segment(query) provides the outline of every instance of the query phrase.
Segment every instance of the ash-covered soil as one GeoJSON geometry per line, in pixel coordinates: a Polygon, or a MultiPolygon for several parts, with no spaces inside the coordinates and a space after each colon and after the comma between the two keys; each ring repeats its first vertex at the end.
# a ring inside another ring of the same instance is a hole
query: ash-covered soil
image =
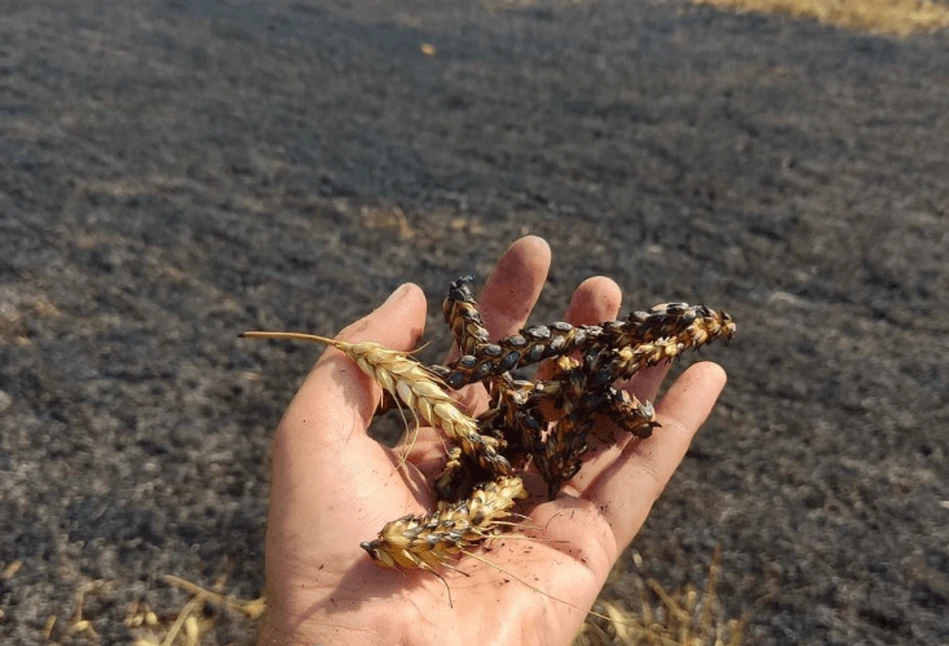
{"type": "MultiPolygon", "coordinates": [[[[502,250],[525,232],[545,236],[553,246],[555,268],[532,322],[558,319],[575,285],[592,274],[607,274],[624,286],[627,309],[678,299],[731,311],[740,326],[737,340],[702,353],[726,366],[731,378],[723,399],[634,546],[664,584],[702,583],[715,545],[723,546],[721,594],[730,615],[749,617],[749,644],[949,644],[949,44],[946,34],[893,41],[779,18],[729,14],[675,0],[485,1],[127,1],[97,4],[36,0],[5,5],[0,26],[0,568],[0,643],[37,645],[50,615],[60,617],[51,636],[65,643],[94,643],[90,632],[66,638],[76,592],[97,579],[109,584],[86,595],[83,613],[105,644],[129,643],[128,603],[141,598],[167,613],[184,599],[159,578],[169,572],[209,585],[227,572],[227,591],[249,598],[260,592],[270,433],[318,351],[315,347],[236,340],[241,329],[291,329],[330,333],[369,310],[403,281],[417,281],[430,295],[432,352],[449,343],[437,307],[452,277],[471,271],[483,279],[502,250]]],[[[216,643],[251,644],[249,624],[221,621],[216,643]]],[[[605,595],[627,596],[622,577],[605,595]]]]}

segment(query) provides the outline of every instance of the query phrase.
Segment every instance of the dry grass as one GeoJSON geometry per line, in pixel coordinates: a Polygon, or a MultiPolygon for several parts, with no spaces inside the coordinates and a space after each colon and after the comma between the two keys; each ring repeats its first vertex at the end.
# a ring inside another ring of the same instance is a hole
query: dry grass
{"type": "Polygon", "coordinates": [[[635,592],[626,599],[601,599],[594,609],[603,611],[611,620],[589,617],[576,639],[573,646],[738,646],[744,642],[745,619],[726,619],[717,598],[717,585],[720,568],[720,554],[717,550],[708,572],[706,588],[701,591],[690,585],[670,593],[663,588],[659,582],[643,573],[641,556],[634,554],[634,561],[639,569],[639,573],[622,575],[635,592]]]}
{"type": "Polygon", "coordinates": [[[693,0],[694,4],[711,5],[746,12],[771,13],[781,13],[800,18],[815,19],[826,24],[867,32],[905,36],[915,32],[932,31],[949,27],[949,6],[927,0],[693,0]]]}
{"type": "MultiPolygon", "coordinates": [[[[720,569],[717,551],[709,568],[706,587],[702,591],[690,585],[673,592],[667,591],[654,579],[643,573],[641,557],[633,555],[640,572],[619,574],[633,593],[626,599],[600,600],[594,608],[611,619],[590,617],[579,633],[573,646],[740,646],[744,641],[745,619],[726,619],[719,603],[716,590],[720,569]]],[[[209,590],[174,576],[165,576],[167,583],[187,593],[190,597],[180,610],[169,615],[160,616],[144,603],[132,603],[126,623],[131,630],[135,646],[196,646],[216,642],[211,634],[220,622],[236,621],[247,622],[248,638],[243,644],[253,644],[253,625],[258,623],[266,610],[266,599],[243,600],[223,595],[224,580],[220,580],[209,590]]]]}
{"type": "Polygon", "coordinates": [[[252,600],[242,600],[226,596],[220,592],[224,585],[224,579],[219,580],[211,591],[180,578],[170,575],[165,577],[166,582],[188,593],[192,596],[174,617],[161,618],[145,603],[133,603],[125,622],[133,634],[135,646],[201,646],[202,638],[213,629],[223,609],[235,611],[252,622],[260,621],[266,609],[266,600],[262,597],[252,600]],[[210,606],[214,612],[209,612],[206,606],[210,606]]]}
{"type": "Polygon", "coordinates": [[[60,311],[45,295],[38,293],[29,293],[33,290],[16,285],[12,287],[0,287],[0,345],[10,344],[15,345],[28,345],[32,343],[31,321],[43,318],[55,318],[60,316],[60,311]]]}

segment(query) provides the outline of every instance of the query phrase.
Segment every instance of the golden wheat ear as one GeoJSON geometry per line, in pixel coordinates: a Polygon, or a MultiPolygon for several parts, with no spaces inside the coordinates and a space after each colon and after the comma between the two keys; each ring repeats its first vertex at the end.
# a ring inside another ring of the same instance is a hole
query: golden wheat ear
{"type": "Polygon", "coordinates": [[[430,425],[441,430],[461,448],[463,452],[475,459],[485,468],[496,474],[509,474],[513,471],[507,459],[499,453],[497,439],[480,435],[476,420],[463,412],[455,401],[425,367],[407,353],[389,349],[379,343],[367,342],[350,343],[318,335],[292,332],[272,332],[250,331],[240,334],[245,338],[299,340],[328,344],[339,350],[356,363],[361,370],[395,398],[401,400],[413,413],[430,425]]]}
{"type": "MultiPolygon", "coordinates": [[[[379,369],[373,370],[371,365],[367,365],[360,361],[361,354],[357,349],[358,345],[314,334],[291,332],[246,331],[239,334],[239,338],[246,338],[280,340],[295,340],[325,344],[340,350],[356,363],[360,368],[382,388],[391,394],[403,422],[404,429],[407,434],[413,433],[412,429],[403,409],[402,400],[397,388],[392,388],[390,380],[386,379],[386,374],[379,375],[379,369]]],[[[415,420],[415,429],[409,449],[415,444],[418,436],[419,425],[416,410],[410,407],[410,411],[415,420]]],[[[408,453],[408,449],[401,457],[394,471],[398,471],[406,463],[408,453]]],[[[395,357],[407,355],[393,350],[386,350],[395,357]]],[[[366,343],[367,347],[383,347],[377,344],[366,343]]]]}

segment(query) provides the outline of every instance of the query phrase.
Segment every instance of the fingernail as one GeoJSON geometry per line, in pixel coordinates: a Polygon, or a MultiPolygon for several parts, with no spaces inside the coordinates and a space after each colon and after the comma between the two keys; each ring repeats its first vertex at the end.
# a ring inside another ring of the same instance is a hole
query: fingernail
{"type": "Polygon", "coordinates": [[[389,303],[399,299],[405,291],[406,284],[402,284],[392,292],[388,298],[384,301],[383,305],[389,304],[389,303]]]}

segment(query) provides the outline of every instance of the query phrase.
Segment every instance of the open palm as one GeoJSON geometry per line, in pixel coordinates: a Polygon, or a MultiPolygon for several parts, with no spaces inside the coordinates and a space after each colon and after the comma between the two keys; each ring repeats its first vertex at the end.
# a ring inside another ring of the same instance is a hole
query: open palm
{"type": "MultiPolygon", "coordinates": [[[[430,572],[381,569],[359,547],[387,522],[403,515],[428,513],[435,506],[431,483],[445,462],[444,444],[432,429],[423,429],[400,468],[407,447],[385,448],[365,432],[382,396],[379,388],[340,352],[328,348],[303,384],[278,427],[273,446],[273,477],[266,546],[268,612],[259,643],[287,645],[570,644],[619,555],[635,535],[711,409],[725,383],[724,371],[714,363],[695,364],[678,379],[655,409],[661,428],[648,440],[632,440],[617,430],[615,442],[594,447],[581,470],[552,502],[545,499],[546,486],[535,476],[524,477],[532,496],[519,510],[529,515],[523,534],[496,539],[484,555],[497,569],[470,557],[441,572],[450,589],[430,572]]],[[[545,241],[530,236],[515,243],[499,261],[478,302],[493,339],[511,335],[523,327],[545,281],[551,256],[545,241]]],[[[345,329],[338,338],[348,341],[375,341],[393,349],[412,350],[423,334],[427,301],[418,286],[404,285],[374,312],[345,329]]],[[[573,324],[592,324],[617,317],[621,292],[613,281],[600,277],[587,280],[575,292],[565,318],[573,324]]],[[[638,374],[625,388],[642,399],[653,400],[668,368],[660,365],[638,374]]],[[[487,402],[483,387],[476,385],[463,390],[462,401],[473,415],[482,412],[487,402]]]]}

